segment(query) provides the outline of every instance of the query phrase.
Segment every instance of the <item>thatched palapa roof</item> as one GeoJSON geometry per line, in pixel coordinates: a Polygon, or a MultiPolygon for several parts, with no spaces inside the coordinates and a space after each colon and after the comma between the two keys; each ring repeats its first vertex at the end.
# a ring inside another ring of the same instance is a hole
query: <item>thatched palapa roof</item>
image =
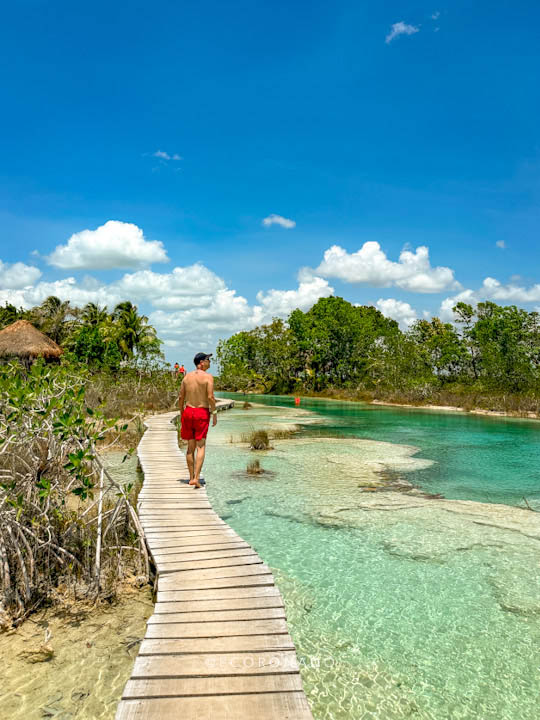
{"type": "Polygon", "coordinates": [[[38,330],[29,322],[25,320],[19,320],[0,331],[0,357],[11,357],[30,358],[43,357],[47,359],[58,358],[62,353],[62,349],[50,338],[38,330]]]}

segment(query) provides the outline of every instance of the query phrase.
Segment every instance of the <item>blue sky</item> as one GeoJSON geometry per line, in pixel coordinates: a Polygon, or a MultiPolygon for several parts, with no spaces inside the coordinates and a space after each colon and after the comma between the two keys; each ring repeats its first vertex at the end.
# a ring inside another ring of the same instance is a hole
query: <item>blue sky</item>
{"type": "Polygon", "coordinates": [[[534,2],[372,3],[344,2],[232,2],[76,3],[21,0],[4,8],[0,42],[2,85],[0,196],[0,299],[30,306],[52,292],[80,304],[92,299],[107,304],[129,298],[148,314],[165,340],[168,359],[188,362],[194,348],[213,348],[218,337],[310,304],[331,291],[353,302],[375,304],[404,325],[431,313],[450,318],[455,297],[540,308],[539,226],[540,216],[540,145],[539,132],[540,6],[534,2]]]}

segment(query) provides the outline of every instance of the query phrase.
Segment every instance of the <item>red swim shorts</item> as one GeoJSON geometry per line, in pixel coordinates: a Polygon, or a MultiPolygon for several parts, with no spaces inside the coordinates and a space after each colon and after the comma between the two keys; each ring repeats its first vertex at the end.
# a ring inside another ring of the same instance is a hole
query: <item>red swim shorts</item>
{"type": "Polygon", "coordinates": [[[209,428],[210,412],[208,408],[201,407],[197,408],[186,406],[181,417],[181,435],[182,439],[187,440],[194,439],[198,441],[206,438],[209,428]]]}

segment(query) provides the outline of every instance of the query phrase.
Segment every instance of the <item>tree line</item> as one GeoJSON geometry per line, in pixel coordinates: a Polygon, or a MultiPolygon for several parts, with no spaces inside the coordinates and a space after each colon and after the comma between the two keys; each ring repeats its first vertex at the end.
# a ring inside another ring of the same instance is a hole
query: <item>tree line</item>
{"type": "Polygon", "coordinates": [[[285,321],[274,319],[272,323],[239,333],[219,343],[217,353],[220,369],[220,388],[225,390],[254,391],[269,393],[326,392],[339,389],[410,400],[426,400],[448,392],[465,395],[480,391],[497,395],[519,394],[540,397],[540,325],[538,312],[529,312],[513,305],[500,306],[492,302],[482,302],[475,306],[459,301],[453,309],[454,323],[443,322],[439,317],[418,320],[405,332],[396,323],[371,306],[355,306],[339,297],[322,298],[308,311],[294,310],[285,321]]]}
{"type": "Polygon", "coordinates": [[[137,358],[156,360],[163,358],[160,350],[161,342],[146,316],[139,313],[137,307],[128,301],[117,304],[110,313],[107,308],[90,302],[82,308],[78,308],[54,296],[49,296],[39,305],[28,310],[23,309],[7,303],[0,309],[0,329],[20,319],[27,320],[62,347],[73,359],[93,367],[117,370],[121,363],[137,358]]]}

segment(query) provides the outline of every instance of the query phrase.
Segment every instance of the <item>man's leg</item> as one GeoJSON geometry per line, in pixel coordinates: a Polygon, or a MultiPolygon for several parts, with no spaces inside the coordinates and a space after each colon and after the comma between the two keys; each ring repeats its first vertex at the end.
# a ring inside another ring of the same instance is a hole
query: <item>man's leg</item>
{"type": "Polygon", "coordinates": [[[205,447],[206,439],[202,439],[197,441],[196,442],[197,451],[196,452],[194,473],[193,482],[189,482],[196,487],[202,487],[200,484],[200,475],[204,461],[205,457],[205,447]]]}
{"type": "Polygon", "coordinates": [[[195,439],[188,440],[188,445],[186,453],[186,459],[189,471],[190,481],[191,485],[194,477],[195,461],[195,450],[197,442],[195,439]]]}

